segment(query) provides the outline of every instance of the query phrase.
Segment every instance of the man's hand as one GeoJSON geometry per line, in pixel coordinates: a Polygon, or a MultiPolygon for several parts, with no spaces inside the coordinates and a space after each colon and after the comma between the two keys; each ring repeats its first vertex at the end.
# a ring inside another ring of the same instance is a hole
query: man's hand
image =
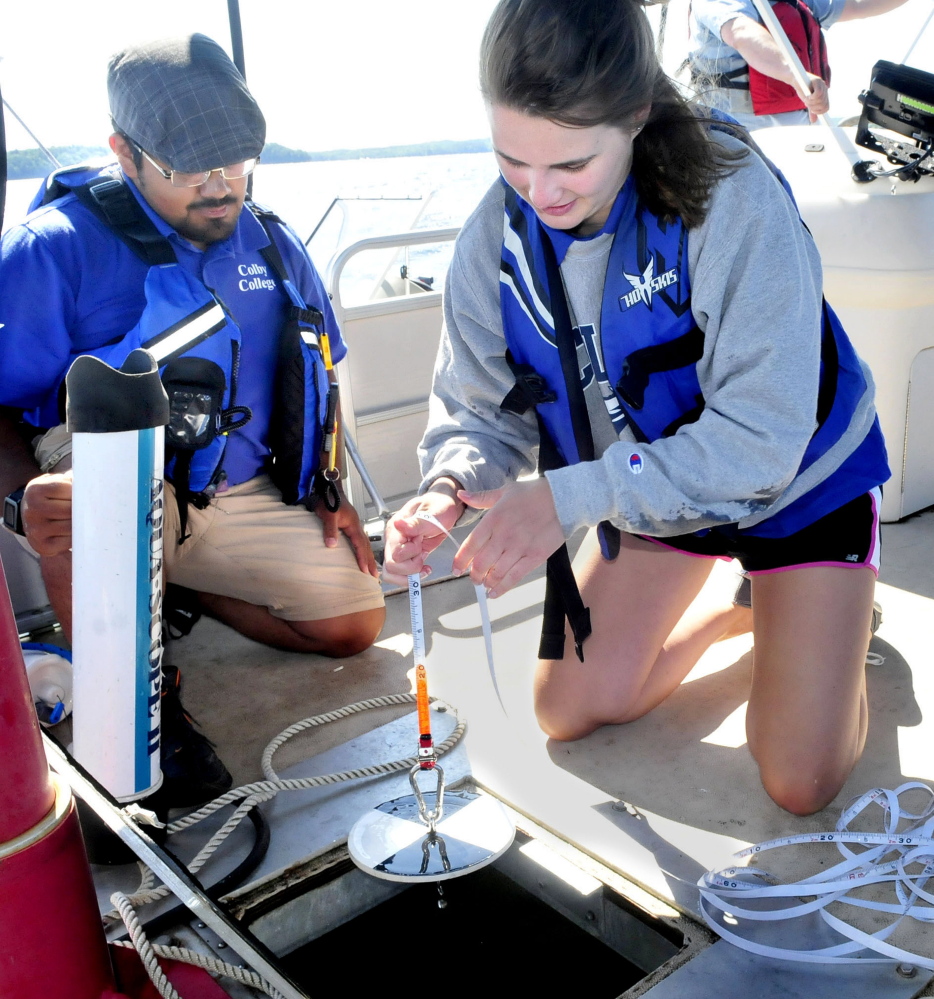
{"type": "Polygon", "coordinates": [[[458,485],[451,480],[441,479],[426,493],[411,500],[389,521],[386,527],[383,576],[387,581],[400,585],[406,585],[408,575],[418,574],[426,577],[432,569],[424,563],[425,557],[443,542],[445,535],[436,525],[419,517],[419,513],[431,515],[448,530],[452,529],[462,513],[466,504],[455,496],[458,485]]]}
{"type": "Polygon", "coordinates": [[[35,552],[41,556],[56,556],[68,551],[72,544],[72,470],[62,473],[52,473],[40,475],[27,484],[21,504],[21,511],[26,538],[35,552]]]}
{"type": "Polygon", "coordinates": [[[810,83],[810,92],[806,94],[801,92],[795,83],[795,89],[806,105],[811,123],[816,122],[819,115],[827,113],[830,105],[827,85],[821,77],[808,73],[808,79],[810,83]]]}
{"type": "Polygon", "coordinates": [[[457,496],[471,507],[488,511],[460,548],[452,564],[456,572],[469,571],[474,584],[484,584],[491,598],[505,593],[541,564],[564,543],[565,537],[556,513],[550,488],[546,478],[542,477],[531,481],[511,484],[499,490],[473,494],[460,491],[457,496]]]}
{"type": "Polygon", "coordinates": [[[334,548],[339,544],[339,533],[346,535],[353,549],[360,570],[379,579],[379,570],[369,540],[355,508],[342,494],[340,505],[336,512],[330,512],[322,501],[315,506],[315,511],[323,523],[325,547],[334,548]]]}

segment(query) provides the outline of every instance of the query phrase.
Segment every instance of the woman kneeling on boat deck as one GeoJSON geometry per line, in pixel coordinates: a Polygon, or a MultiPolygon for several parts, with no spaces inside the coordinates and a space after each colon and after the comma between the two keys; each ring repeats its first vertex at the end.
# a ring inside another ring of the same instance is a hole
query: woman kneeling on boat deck
{"type": "Polygon", "coordinates": [[[481,53],[481,81],[502,179],[489,191],[460,234],[446,289],[445,318],[426,433],[420,449],[423,489],[388,526],[386,572],[392,579],[430,571],[423,560],[444,538],[425,512],[450,529],[469,507],[487,511],[458,552],[453,565],[498,597],[543,563],[581,527],[593,528],[579,553],[576,574],[592,626],[567,603],[586,662],[562,654],[563,624],[549,637],[553,597],[569,597],[557,556],[548,563],[555,577],[534,686],[539,725],[556,740],[577,740],[603,725],[628,722],[646,714],[675,690],[710,643],[752,629],[756,646],[746,734],[766,791],[784,808],[803,815],[822,808],[837,794],[862,752],[868,724],[864,668],[878,559],[878,487],[889,475],[869,375],[822,296],[819,254],[781,180],[740,129],[705,119],[680,96],[658,65],[647,19],[637,0],[501,0],[486,30],[481,53]],[[714,610],[694,603],[717,558],[737,557],[752,580],[753,611],[732,603],[714,610]],[[542,477],[515,481],[532,469],[539,439],[542,477]]]}

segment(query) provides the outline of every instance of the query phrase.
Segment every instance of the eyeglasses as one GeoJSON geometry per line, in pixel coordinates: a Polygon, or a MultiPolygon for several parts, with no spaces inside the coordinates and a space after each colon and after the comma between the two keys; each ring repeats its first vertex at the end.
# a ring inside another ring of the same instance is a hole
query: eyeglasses
{"type": "Polygon", "coordinates": [[[192,188],[199,187],[206,183],[214,172],[219,172],[225,180],[232,180],[241,179],[252,173],[259,161],[258,157],[206,171],[191,173],[169,170],[160,165],[144,150],[134,143],[141,153],[164,178],[169,181],[174,188],[192,188]]]}

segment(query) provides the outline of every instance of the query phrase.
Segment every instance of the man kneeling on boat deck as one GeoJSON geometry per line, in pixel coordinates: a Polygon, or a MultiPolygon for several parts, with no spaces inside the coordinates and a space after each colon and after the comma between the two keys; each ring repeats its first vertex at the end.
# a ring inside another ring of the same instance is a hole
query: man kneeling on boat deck
{"type": "MultiPolygon", "coordinates": [[[[191,400],[202,405],[216,431],[166,453],[168,492],[164,554],[167,580],[202,610],[254,640],[289,650],[344,658],[370,647],[382,627],[385,613],[375,560],[359,518],[320,456],[341,453],[327,399],[336,393],[330,366],[347,352],[322,283],[298,236],[275,215],[247,201],[247,184],[265,142],[265,120],[239,72],[221,47],[202,34],[130,48],[112,57],[107,75],[116,165],[57,170],[33,213],[3,236],[0,283],[0,496],[5,496],[5,522],[39,558],[48,595],[67,636],[71,626],[71,442],[61,423],[64,376],[75,356],[92,353],[116,368],[134,347],[149,347],[158,358],[174,416],[166,441],[196,426],[191,400]]],[[[201,799],[230,785],[230,775],[184,715],[164,708],[183,729],[192,768],[205,771],[201,799]]],[[[170,731],[163,736],[163,767],[166,773],[186,755],[172,751],[170,731]]],[[[177,701],[177,679],[163,683],[177,701]]]]}

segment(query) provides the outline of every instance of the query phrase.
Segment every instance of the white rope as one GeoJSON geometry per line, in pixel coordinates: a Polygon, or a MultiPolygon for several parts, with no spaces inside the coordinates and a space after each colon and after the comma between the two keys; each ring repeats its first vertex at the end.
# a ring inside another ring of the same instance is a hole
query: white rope
{"type": "Polygon", "coordinates": [[[876,788],[853,800],[843,811],[834,830],[783,837],[751,846],[734,854],[734,859],[743,860],[777,848],[817,843],[833,843],[844,857],[843,862],[794,883],[782,883],[761,868],[735,866],[705,874],[699,881],[701,914],[719,935],[739,947],[762,956],[814,963],[855,963],[904,962],[934,971],[934,960],[886,942],[905,918],[934,924],[934,894],[925,887],[934,874],[934,789],[921,782],[908,782],[893,790],[876,788]],[[799,949],[763,943],[761,928],[755,940],[749,938],[760,924],[795,919],[815,912],[840,936],[841,943],[817,949],[799,949]],[[874,934],[862,931],[827,910],[833,904],[888,913],[897,918],[874,934]],[[850,827],[858,816],[875,804],[884,812],[883,831],[856,831],[850,827]],[[869,885],[890,885],[894,892],[893,901],[870,900],[852,894],[869,885]],[[924,792],[928,804],[918,812],[910,812],[900,804],[902,795],[924,792]],[[745,900],[777,899],[778,907],[747,908],[745,900]],[[858,951],[874,951],[877,957],[856,956],[858,951]],[[729,916],[729,926],[723,919],[720,913],[729,916]],[[797,902],[787,906],[788,898],[797,902]]]}
{"type": "MultiPolygon", "coordinates": [[[[337,721],[366,710],[416,702],[414,693],[400,693],[356,702],[333,711],[307,718],[292,725],[277,735],[263,750],[261,765],[267,780],[251,783],[231,790],[194,812],[168,824],[167,835],[173,835],[197,824],[227,805],[241,802],[233,814],[201,850],[188,866],[190,873],[197,873],[231,833],[235,830],[255,804],[273,799],[281,791],[304,790],[359,778],[386,775],[400,771],[409,771],[419,761],[415,755],[404,759],[321,776],[282,780],[272,766],[273,755],[288,739],[307,729],[337,721]]],[[[171,893],[165,885],[153,890],[154,874],[145,864],[139,863],[142,874],[141,885],[133,895],[115,893],[111,900],[116,905],[115,899],[119,895],[135,916],[132,906],[148,904],[171,893]]],[[[466,722],[458,718],[457,724],[449,737],[435,747],[436,756],[442,756],[455,746],[466,730],[466,722]]],[[[126,917],[118,904],[116,909],[101,917],[106,924],[126,917]]]]}
{"type": "Polygon", "coordinates": [[[148,975],[162,999],[182,999],[169,981],[159,964],[151,944],[141,926],[137,914],[124,893],[116,892],[111,895],[111,900],[125,923],[133,945],[139,954],[148,975]]]}
{"type": "Polygon", "coordinates": [[[212,974],[232,978],[240,983],[263,992],[273,999],[283,999],[281,994],[256,973],[186,948],[152,945],[139,922],[137,913],[124,893],[116,892],[110,898],[118,909],[131,936],[131,941],[118,941],[114,945],[132,949],[136,949],[152,982],[163,999],[182,999],[167,978],[156,958],[162,957],[202,968],[212,974]]]}
{"type": "Polygon", "coordinates": [[[140,884],[136,890],[136,893],[141,893],[151,889],[155,881],[155,874],[143,861],[137,861],[137,865],[140,872],[141,879],[140,884]]]}
{"type": "MultiPolygon", "coordinates": [[[[247,797],[227,821],[187,866],[190,873],[195,874],[199,871],[255,805],[272,798],[274,794],[268,793],[264,795],[256,794],[247,797]]],[[[156,876],[144,863],[139,866],[149,874],[148,884],[141,885],[135,894],[127,896],[132,905],[148,904],[169,895],[172,891],[164,885],[156,889],[149,889],[156,876]]],[[[116,909],[102,917],[105,921],[112,922],[121,915],[116,909]]]]}

